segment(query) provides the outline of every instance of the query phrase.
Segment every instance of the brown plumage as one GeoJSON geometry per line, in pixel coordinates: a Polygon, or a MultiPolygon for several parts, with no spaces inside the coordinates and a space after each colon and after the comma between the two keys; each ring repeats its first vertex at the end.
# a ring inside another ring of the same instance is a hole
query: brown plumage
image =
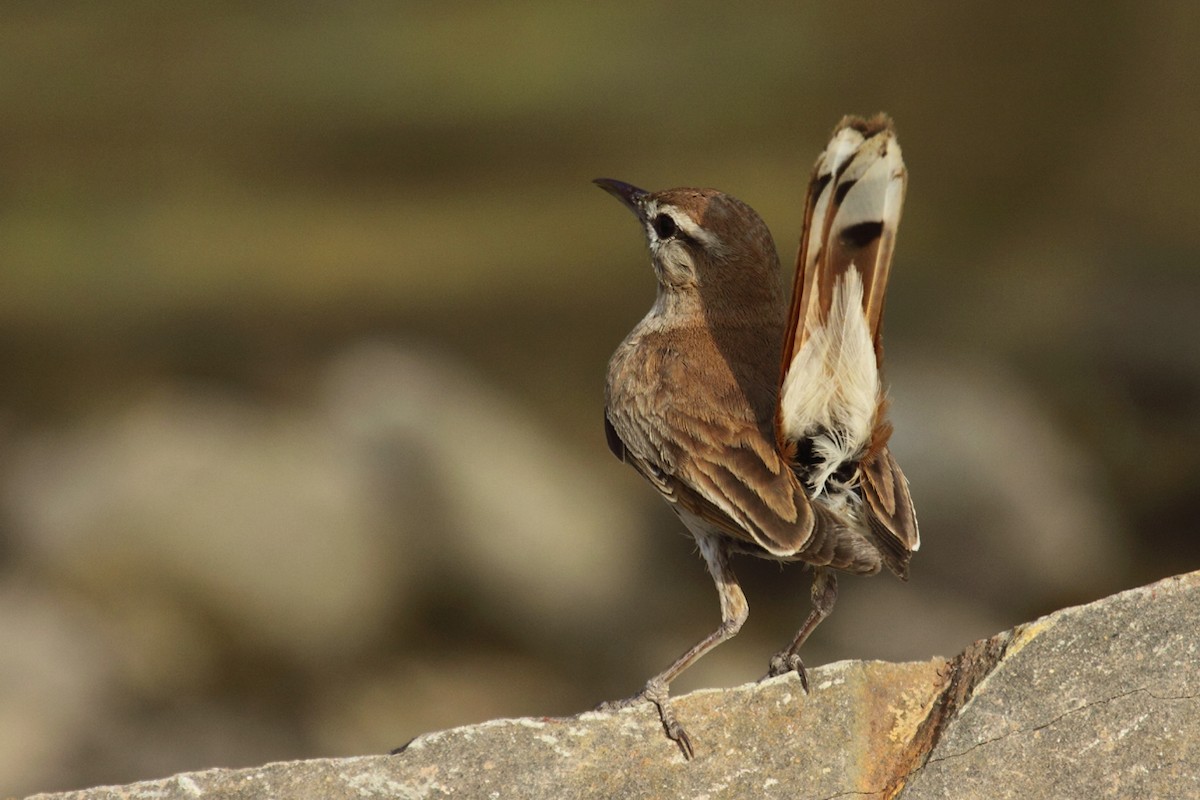
{"type": "Polygon", "coordinates": [[[721,601],[722,625],[650,681],[635,699],[654,701],[669,735],[690,759],[693,745],[668,704],[668,684],[700,656],[737,632],[749,611],[728,561],[733,552],[813,566],[813,610],[793,642],[771,661],[771,675],[795,670],[808,687],[799,647],[832,607],[836,594],[835,570],[871,575],[885,565],[903,578],[919,540],[906,480],[889,451],[885,395],[879,375],[884,297],[906,176],[890,122],[881,116],[869,121],[846,117],[817,163],[809,189],[791,306],[787,303],[774,242],[760,216],[742,202],[712,189],[675,189],[653,193],[607,178],[596,182],[627,205],[643,223],[659,287],[653,308],[613,353],[608,372],[605,423],[610,448],[660,492],[692,533],[716,583],[721,601]]]}

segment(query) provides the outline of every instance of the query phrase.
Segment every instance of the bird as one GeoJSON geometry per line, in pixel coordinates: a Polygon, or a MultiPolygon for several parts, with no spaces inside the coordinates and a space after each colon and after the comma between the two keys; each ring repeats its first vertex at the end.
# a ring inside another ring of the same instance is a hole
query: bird
{"type": "Polygon", "coordinates": [[[871,576],[885,566],[903,581],[921,541],[908,483],[889,447],[888,393],[881,375],[884,300],[908,176],[890,117],[843,117],[817,160],[809,182],[790,303],[774,241],[763,219],[746,203],[715,189],[679,188],[650,192],[611,178],[593,181],[632,211],[643,228],[658,289],[651,309],[616,348],[607,369],[604,422],[609,449],[655,487],[692,535],[717,588],[721,624],[626,700],[600,704],[603,711],[649,701],[655,705],[665,732],[689,761],[695,756],[693,742],[671,707],[668,687],[677,676],[714,647],[736,635],[748,617],[748,605],[730,563],[733,555],[805,564],[812,571],[811,610],[793,640],[770,660],[768,677],[797,673],[807,694],[809,681],[799,650],[836,603],[838,572],[871,576]]]}

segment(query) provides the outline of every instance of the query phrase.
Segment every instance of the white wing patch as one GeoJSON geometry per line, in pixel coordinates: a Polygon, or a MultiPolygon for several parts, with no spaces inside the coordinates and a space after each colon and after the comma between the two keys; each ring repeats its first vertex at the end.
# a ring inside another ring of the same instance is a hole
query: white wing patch
{"type": "Polygon", "coordinates": [[[782,390],[781,406],[782,430],[792,440],[812,438],[814,455],[818,463],[809,480],[815,497],[824,490],[826,481],[841,464],[858,456],[870,440],[881,393],[880,379],[870,330],[862,310],[863,284],[859,270],[852,265],[835,283],[828,320],[825,325],[807,331],[804,343],[790,364],[782,390]]]}

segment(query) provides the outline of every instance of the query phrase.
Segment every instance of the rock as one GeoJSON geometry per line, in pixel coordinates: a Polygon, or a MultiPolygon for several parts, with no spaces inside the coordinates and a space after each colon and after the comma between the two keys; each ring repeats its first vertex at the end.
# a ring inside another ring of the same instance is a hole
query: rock
{"type": "Polygon", "coordinates": [[[1103,483],[1093,478],[1105,470],[1054,417],[1039,391],[987,359],[959,359],[939,353],[936,359],[913,359],[888,372],[896,401],[891,412],[896,426],[894,449],[913,485],[921,487],[918,510],[927,543],[913,569],[959,599],[947,607],[971,604],[1016,611],[1002,627],[1027,618],[1031,608],[1041,612],[1071,601],[1101,597],[1121,587],[1129,562],[1119,507],[1103,483]],[[987,563],[990,570],[963,570],[963,563],[987,563]]]}
{"type": "Polygon", "coordinates": [[[360,454],[336,432],[302,411],[275,411],[217,393],[175,386],[154,393],[116,414],[89,418],[64,429],[36,433],[11,448],[0,483],[0,504],[10,519],[14,550],[45,573],[60,575],[106,610],[135,680],[149,687],[173,681],[175,689],[206,684],[205,662],[218,659],[229,640],[239,649],[262,649],[290,662],[320,666],[367,647],[408,596],[415,571],[396,558],[383,506],[371,493],[360,454]]]}
{"type": "Polygon", "coordinates": [[[813,670],[810,696],[789,676],[727,690],[707,690],[676,698],[677,712],[691,732],[698,756],[689,764],[664,736],[653,709],[644,705],[614,713],[586,713],[577,717],[499,720],[420,736],[397,755],[280,763],[252,769],[195,772],[157,781],[38,797],[83,800],[113,797],[342,798],[371,796],[404,798],[471,797],[648,797],[669,796],[826,798],[847,795],[883,798],[1112,797],[1200,797],[1200,680],[1195,667],[1200,611],[1200,573],[1192,573],[1057,613],[972,645],[955,659],[913,663],[843,662],[813,670]]]}
{"type": "MultiPolygon", "coordinates": [[[[127,787],[128,797],[180,798],[207,795],[239,797],[469,797],[510,796],[516,788],[523,797],[605,797],[677,796],[703,788],[732,797],[793,797],[798,775],[819,797],[886,779],[878,770],[900,756],[937,695],[943,661],[925,663],[843,662],[812,671],[814,693],[806,698],[796,677],[784,677],[727,691],[702,690],[677,699],[677,710],[702,748],[690,764],[664,735],[656,713],[648,705],[612,713],[586,713],[577,718],[505,719],[420,736],[397,755],[271,764],[261,768],[231,771],[210,770],[127,787]]],[[[90,800],[110,796],[101,789],[55,796],[90,800]]]]}
{"type": "Polygon", "coordinates": [[[1192,573],[1126,592],[1089,605],[1060,611],[990,640],[997,649],[996,663],[945,727],[926,763],[908,782],[903,798],[1044,797],[1135,798],[1200,797],[1200,673],[1196,670],[1200,616],[1200,573],[1192,573]]]}
{"type": "Polygon", "coordinates": [[[81,730],[112,717],[115,705],[114,676],[117,658],[98,630],[95,611],[78,602],[72,602],[26,580],[0,581],[0,643],[0,696],[0,797],[25,789],[77,784],[86,778],[61,764],[61,749],[81,730]]]}
{"type": "Polygon", "coordinates": [[[259,652],[313,673],[369,653],[432,594],[452,586],[510,634],[528,639],[570,635],[613,619],[635,578],[626,561],[645,531],[626,503],[614,503],[595,469],[523,412],[519,404],[446,356],[411,345],[365,342],[330,359],[317,398],[277,408],[209,387],[166,384],[116,412],[95,415],[61,428],[36,431],[9,444],[0,460],[0,519],[18,557],[81,588],[95,603],[112,609],[120,640],[147,686],[193,670],[190,685],[204,685],[209,677],[193,665],[224,658],[223,648],[259,652]]]}
{"type": "MultiPolygon", "coordinates": [[[[629,565],[648,534],[639,516],[598,468],[506,394],[448,356],[408,343],[363,342],[332,356],[312,390],[279,402],[213,385],[172,381],[135,390],[132,397],[75,419],[55,420],[8,437],[0,414],[0,547],[6,557],[0,580],[0,634],[0,688],[0,797],[180,772],[214,764],[243,766],[276,759],[378,750],[420,732],[502,715],[569,712],[589,701],[606,658],[604,629],[636,614],[640,573],[629,565]]],[[[596,428],[596,457],[615,469],[596,428]]]]}
{"type": "Polygon", "coordinates": [[[543,640],[549,635],[576,638],[581,627],[605,623],[630,593],[629,555],[648,534],[626,504],[611,502],[618,493],[592,464],[579,458],[509,396],[489,386],[485,379],[447,356],[415,345],[366,341],[346,350],[330,363],[325,380],[324,402],[339,438],[357,443],[360,450],[373,455],[377,481],[391,495],[418,487],[394,518],[395,535],[406,539],[405,557],[425,552],[429,561],[423,572],[437,572],[437,582],[469,591],[478,610],[514,636],[543,640]]]}

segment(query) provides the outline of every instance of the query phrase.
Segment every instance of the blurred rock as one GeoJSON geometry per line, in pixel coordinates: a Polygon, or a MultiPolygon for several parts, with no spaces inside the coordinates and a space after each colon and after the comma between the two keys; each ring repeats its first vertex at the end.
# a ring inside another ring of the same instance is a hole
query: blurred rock
{"type": "Polygon", "coordinates": [[[804,695],[794,675],[723,691],[703,691],[676,698],[676,711],[690,729],[697,756],[690,764],[664,735],[655,710],[647,704],[614,713],[587,713],[575,718],[507,719],[420,736],[398,755],[274,764],[240,771],[212,770],[129,786],[57,795],[62,800],[94,800],[107,797],[184,798],[207,794],[233,798],[271,796],[337,798],[379,794],[394,797],[503,796],[515,792],[527,798],[706,796],[826,798],[851,794],[882,798],[1193,797],[1200,786],[1200,679],[1194,668],[1194,632],[1200,624],[1200,573],[1193,573],[1054,614],[971,646],[955,660],[904,664],[844,662],[812,670],[813,693],[804,695]]]}
{"type": "Polygon", "coordinates": [[[223,638],[233,636],[237,647],[261,650],[303,663],[343,658],[373,636],[409,586],[411,568],[396,555],[383,510],[369,490],[368,476],[354,448],[309,412],[256,407],[202,390],[177,387],[148,398],[113,417],[86,421],[68,430],[34,434],[12,452],[2,492],[19,552],[44,571],[85,591],[117,621],[125,653],[149,671],[147,682],[161,681],[175,671],[175,653],[190,653],[184,660],[195,663],[194,647],[224,647],[223,638]]]}
{"type": "Polygon", "coordinates": [[[600,699],[587,693],[587,683],[550,666],[546,661],[478,646],[465,652],[419,653],[405,659],[386,662],[369,671],[339,682],[335,677],[322,683],[306,720],[314,752],[326,755],[355,755],[368,752],[385,753],[423,732],[443,726],[468,724],[515,713],[526,715],[567,714],[595,704],[600,699]]]}
{"type": "MultiPolygon", "coordinates": [[[[559,709],[574,689],[555,668],[496,640],[522,641],[536,653],[560,654],[567,663],[586,661],[597,627],[628,614],[628,553],[642,528],[593,471],[508,400],[442,355],[379,342],[355,347],[332,360],[312,401],[295,407],[269,407],[206,388],[173,384],[122,409],[65,425],[12,436],[0,473],[0,508],[17,570],[45,601],[0,605],[0,625],[31,655],[41,646],[74,648],[36,680],[6,682],[10,713],[0,714],[0,739],[21,740],[21,773],[54,785],[175,771],[200,763],[248,764],[265,756],[290,757],[319,747],[345,753],[387,749],[423,729],[479,719],[486,715],[559,709]],[[59,594],[88,609],[71,623],[87,635],[61,634],[59,594]],[[28,725],[23,720],[49,693],[66,705],[28,725]],[[93,696],[109,704],[101,715],[93,696]]],[[[15,675],[34,670],[36,661],[6,653],[15,675]]],[[[0,593],[15,579],[0,575],[0,593]]]]}
{"type": "Polygon", "coordinates": [[[1072,442],[1044,405],[1016,376],[979,361],[941,357],[937,361],[909,359],[888,373],[893,385],[896,452],[910,480],[922,528],[922,550],[914,561],[914,573],[931,574],[939,587],[1020,615],[1071,600],[1100,596],[1120,587],[1127,561],[1120,520],[1102,466],[1072,442]]]}
{"type": "Polygon", "coordinates": [[[119,703],[116,688],[117,658],[103,638],[94,614],[30,581],[11,577],[0,583],[0,692],[0,791],[13,794],[63,784],[64,758],[76,757],[79,740],[119,703]]]}
{"type": "MultiPolygon", "coordinates": [[[[119,612],[166,615],[177,628],[172,603],[196,604],[246,642],[300,661],[342,658],[371,639],[415,590],[450,586],[484,599],[492,615],[512,618],[515,627],[545,635],[546,626],[564,630],[608,610],[621,595],[628,543],[639,531],[637,520],[602,489],[588,467],[558,446],[511,402],[435,355],[380,344],[357,347],[334,361],[325,380],[325,404],[308,409],[269,409],[187,386],[165,390],[110,418],[92,419],[67,430],[42,432],[15,443],[1,491],[19,551],[49,573],[86,588],[119,612]]],[[[140,619],[135,628],[154,629],[154,619],[140,619]]]]}
{"type": "Polygon", "coordinates": [[[390,491],[412,492],[404,487],[424,487],[412,505],[426,508],[425,516],[397,515],[406,545],[437,565],[437,579],[477,599],[490,619],[524,636],[566,635],[618,613],[633,573],[629,557],[645,534],[642,523],[625,504],[611,501],[618,490],[552,438],[547,430],[509,399],[488,388],[478,377],[431,353],[379,343],[361,345],[338,358],[329,370],[326,395],[332,420],[362,448],[385,459],[390,452],[392,471],[380,473],[390,491]]]}

